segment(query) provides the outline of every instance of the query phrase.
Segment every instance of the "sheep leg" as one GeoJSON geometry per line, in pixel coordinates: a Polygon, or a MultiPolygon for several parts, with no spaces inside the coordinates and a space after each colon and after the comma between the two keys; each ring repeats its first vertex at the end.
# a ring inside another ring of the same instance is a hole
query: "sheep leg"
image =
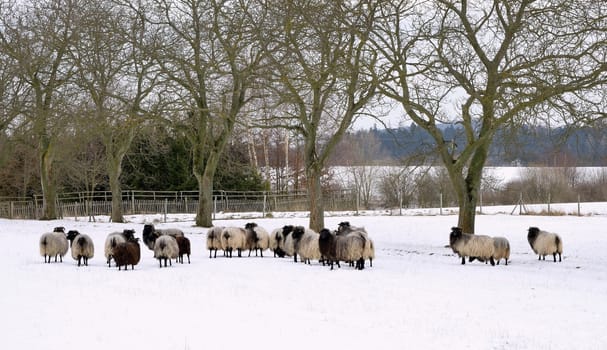
{"type": "Polygon", "coordinates": [[[553,253],[553,259],[555,263],[556,261],[556,254],[558,253],[553,253]]]}
{"type": "Polygon", "coordinates": [[[561,253],[558,253],[559,257],[559,262],[563,261],[561,259],[561,253]]]}
{"type": "Polygon", "coordinates": [[[159,263],[159,267],[162,268],[162,259],[160,258],[158,258],[159,263]]]}
{"type": "Polygon", "coordinates": [[[190,256],[191,255],[187,254],[188,262],[189,265],[190,263],[190,256]]]}
{"type": "Polygon", "coordinates": [[[250,248],[248,256],[249,258],[251,255],[251,251],[252,251],[250,248]]]}
{"type": "Polygon", "coordinates": [[[373,259],[371,258],[369,258],[370,267],[372,267],[372,263],[373,259]]]}
{"type": "Polygon", "coordinates": [[[490,257],[490,259],[489,260],[492,266],[495,266],[495,262],[493,258],[494,257],[490,257]]]}
{"type": "Polygon", "coordinates": [[[465,256],[462,256],[461,259],[461,264],[464,265],[465,263],[465,256]]]}

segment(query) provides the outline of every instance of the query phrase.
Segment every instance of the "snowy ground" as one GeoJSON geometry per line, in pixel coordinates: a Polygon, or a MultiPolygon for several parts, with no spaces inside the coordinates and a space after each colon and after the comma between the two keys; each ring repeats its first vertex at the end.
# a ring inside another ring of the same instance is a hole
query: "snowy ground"
{"type": "MultiPolygon", "coordinates": [[[[317,264],[307,266],[288,259],[273,258],[270,252],[263,258],[209,259],[205,246],[205,229],[194,227],[191,216],[171,216],[168,223],[157,223],[157,227],[180,227],[192,241],[192,263],[160,269],[151,252],[142,246],[142,262],[132,271],[124,272],[105,266],[102,243],[109,232],[133,227],[141,237],[143,224],[157,220],[160,216],[130,216],[128,224],[111,224],[104,218],[93,224],[82,218],[48,222],[0,220],[0,244],[5,252],[4,265],[0,272],[3,289],[0,307],[2,314],[2,349],[17,349],[345,349],[603,349],[607,347],[606,317],[607,313],[607,226],[606,203],[586,209],[588,216],[510,216],[511,207],[502,210],[506,213],[477,216],[477,233],[506,236],[512,247],[511,265],[494,267],[479,263],[460,265],[460,261],[447,247],[450,228],[458,222],[455,215],[423,215],[385,216],[369,213],[359,216],[329,216],[325,225],[334,229],[340,221],[349,220],[353,225],[365,226],[375,242],[377,257],[372,267],[359,272],[347,267],[332,271],[317,264]],[[44,264],[38,252],[39,236],[56,226],[63,226],[91,235],[96,245],[96,252],[88,267],[78,267],[68,253],[63,263],[44,264]],[[564,262],[538,261],[525,240],[529,225],[560,233],[564,243],[564,262]]],[[[288,223],[306,225],[309,220],[296,214],[282,215],[275,214],[276,218],[253,220],[270,230],[288,223]]],[[[216,220],[215,224],[240,226],[253,219],[216,220]]]]}

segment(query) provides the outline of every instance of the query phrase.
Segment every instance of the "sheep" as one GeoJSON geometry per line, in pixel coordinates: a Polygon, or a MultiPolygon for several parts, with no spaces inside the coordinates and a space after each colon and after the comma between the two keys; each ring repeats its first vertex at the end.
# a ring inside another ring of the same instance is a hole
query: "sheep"
{"type": "Polygon", "coordinates": [[[249,249],[249,257],[251,254],[251,250],[255,250],[256,255],[257,257],[257,250],[261,251],[260,252],[260,256],[263,257],[263,251],[269,249],[270,240],[270,236],[268,232],[262,227],[258,226],[255,222],[245,224],[246,236],[246,249],[249,249]]]}
{"type": "Polygon", "coordinates": [[[167,267],[167,260],[172,267],[171,259],[177,258],[179,253],[179,247],[176,238],[170,235],[162,235],[156,239],[154,243],[154,258],[158,259],[160,268],[162,268],[162,262],[164,259],[164,267],[167,267]]]}
{"type": "Polygon", "coordinates": [[[190,240],[187,237],[183,236],[176,236],[175,238],[177,242],[179,248],[177,262],[183,264],[183,255],[187,255],[188,260],[188,264],[190,264],[190,260],[191,248],[190,240]]]}
{"type": "Polygon", "coordinates": [[[134,266],[138,264],[140,260],[141,255],[141,251],[139,243],[139,238],[135,238],[134,236],[129,236],[126,242],[117,243],[117,240],[113,240],[113,257],[118,268],[119,271],[123,265],[126,272],[128,269],[129,263],[132,267],[132,270],[134,270],[134,266]]]}
{"type": "Polygon", "coordinates": [[[454,252],[458,254],[461,258],[462,264],[465,264],[465,257],[469,256],[471,262],[476,258],[482,261],[489,261],[493,267],[495,265],[494,256],[493,258],[494,252],[493,238],[483,235],[478,235],[463,233],[461,228],[457,227],[452,227],[452,230],[450,234],[450,246],[454,252]]]}
{"type": "Polygon", "coordinates": [[[319,249],[323,257],[324,257],[328,260],[331,270],[333,270],[333,264],[336,263],[340,267],[339,261],[351,261],[356,263],[355,267],[358,271],[364,269],[364,248],[367,240],[362,232],[355,232],[345,235],[340,235],[332,233],[327,229],[322,229],[319,235],[319,249]]]}
{"type": "Polygon", "coordinates": [[[538,254],[538,260],[545,260],[545,256],[549,254],[553,255],[554,262],[556,262],[556,255],[559,254],[559,262],[562,261],[561,257],[563,250],[563,244],[562,240],[558,234],[548,232],[540,230],[538,227],[530,227],[528,231],[528,241],[531,247],[535,254],[538,254]]]}
{"type": "Polygon", "coordinates": [[[216,257],[218,249],[223,249],[221,241],[221,234],[224,228],[225,227],[221,227],[217,226],[215,227],[211,227],[207,232],[207,239],[206,244],[209,251],[209,258],[216,257]],[[213,250],[214,252],[214,256],[212,256],[213,250]]]}
{"type": "Polygon", "coordinates": [[[282,230],[282,238],[280,241],[279,248],[286,254],[284,255],[289,257],[294,256],[296,262],[296,255],[294,243],[295,243],[291,234],[295,226],[289,225],[285,225],[282,230]]]}
{"type": "Polygon", "coordinates": [[[67,234],[67,238],[70,242],[71,252],[73,259],[78,261],[78,266],[81,266],[81,261],[83,265],[88,266],[88,260],[94,256],[94,244],[92,240],[89,236],[85,234],[81,234],[75,230],[70,230],[67,234]]]}
{"type": "Polygon", "coordinates": [[[494,249],[493,258],[498,266],[500,261],[502,258],[505,260],[505,265],[508,265],[508,260],[510,256],[510,245],[508,240],[504,237],[493,237],[493,241],[494,249]]]}
{"type": "Polygon", "coordinates": [[[319,234],[314,231],[310,229],[305,229],[301,226],[298,226],[293,229],[292,235],[294,240],[295,245],[296,255],[295,256],[299,255],[302,262],[310,264],[312,259],[317,260],[321,260],[321,254],[319,248],[319,234]]]}
{"type": "Polygon", "coordinates": [[[113,247],[117,244],[121,243],[125,243],[130,238],[134,238],[135,231],[126,229],[121,232],[115,232],[108,234],[105,241],[104,248],[104,253],[108,266],[111,267],[111,261],[113,257],[113,247]]]}
{"type": "Polygon", "coordinates": [[[282,234],[283,230],[283,228],[276,228],[278,229],[274,229],[270,235],[269,242],[269,246],[270,250],[274,252],[274,257],[281,257],[281,258],[285,256],[285,252],[280,248],[281,242],[283,238],[282,234]]]}
{"type": "Polygon", "coordinates": [[[375,253],[374,242],[368,236],[367,232],[364,227],[359,227],[351,226],[349,222],[345,221],[338,224],[337,235],[344,235],[349,234],[353,232],[358,232],[364,236],[366,240],[364,251],[364,258],[369,259],[369,263],[372,268],[372,262],[375,257],[375,253]]]}
{"type": "Polygon", "coordinates": [[[44,257],[46,263],[51,263],[51,257],[55,257],[55,262],[57,262],[57,255],[62,263],[62,259],[68,251],[68,242],[66,236],[64,227],[55,227],[53,232],[44,233],[41,237],[39,243],[40,254],[44,257]],[[48,255],[48,261],[46,260],[48,255]]]}
{"type": "Polygon", "coordinates": [[[222,241],[222,245],[227,254],[231,258],[234,250],[238,250],[238,257],[241,257],[241,251],[245,248],[246,240],[246,233],[245,229],[238,227],[226,227],[222,232],[221,237],[222,241]]]}
{"type": "Polygon", "coordinates": [[[164,235],[169,235],[175,237],[180,236],[184,236],[184,232],[177,228],[159,229],[155,229],[154,224],[146,224],[143,229],[143,233],[142,235],[144,244],[151,250],[154,250],[154,242],[159,236],[164,235]]]}

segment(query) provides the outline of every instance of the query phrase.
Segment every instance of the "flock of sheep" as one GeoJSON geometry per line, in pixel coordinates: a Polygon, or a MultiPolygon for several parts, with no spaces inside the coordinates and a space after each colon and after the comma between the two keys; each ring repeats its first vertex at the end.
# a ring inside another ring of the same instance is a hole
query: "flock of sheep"
{"type": "MultiPolygon", "coordinates": [[[[374,243],[364,228],[351,226],[349,222],[341,222],[336,230],[323,229],[319,232],[300,226],[287,225],[269,232],[255,223],[248,223],[243,227],[211,227],[207,233],[206,247],[209,251],[209,258],[217,258],[217,250],[222,250],[225,257],[231,258],[234,253],[241,257],[243,251],[249,250],[248,257],[255,251],[255,256],[263,256],[263,251],[271,250],[275,257],[293,257],[294,261],[310,264],[312,260],[316,260],[332,269],[335,264],[340,268],[340,262],[345,262],[359,270],[363,270],[367,259],[371,265],[375,255],[374,243]]],[[[506,266],[510,255],[510,246],[507,238],[463,233],[460,227],[453,227],[450,234],[449,245],[453,251],[460,256],[463,265],[467,256],[470,262],[477,260],[494,265],[504,259],[506,266]]],[[[39,242],[40,253],[44,258],[46,263],[50,263],[52,258],[61,262],[71,246],[72,257],[78,262],[78,266],[88,265],[88,260],[94,256],[94,244],[90,237],[75,230],[71,230],[66,233],[64,227],[56,227],[53,231],[42,235],[39,242]]],[[[143,229],[142,238],[145,245],[154,252],[154,258],[158,259],[160,268],[172,265],[172,258],[181,263],[185,254],[190,264],[191,245],[188,239],[180,229],[156,229],[152,224],[146,224],[143,229]]],[[[139,263],[141,256],[139,241],[133,229],[110,233],[105,240],[104,252],[108,267],[114,259],[118,270],[132,268],[139,263]]],[[[536,227],[530,227],[528,233],[528,242],[535,253],[545,260],[546,255],[553,255],[554,263],[558,253],[560,263],[563,249],[561,238],[556,234],[543,231],[536,227]]]]}
{"type": "MultiPolygon", "coordinates": [[[[450,246],[454,253],[458,254],[461,259],[461,263],[465,265],[465,258],[468,257],[470,262],[476,259],[482,262],[489,262],[493,265],[498,264],[502,258],[507,266],[510,255],[510,245],[508,240],[504,237],[492,237],[484,235],[478,235],[463,233],[461,228],[453,226],[450,235],[450,246]]],[[[541,230],[536,227],[530,227],[528,231],[527,239],[534,253],[539,255],[538,260],[545,260],[546,255],[553,255],[554,262],[556,262],[556,256],[558,253],[560,263],[562,261],[561,257],[563,250],[563,245],[562,240],[559,235],[541,230]]]]}

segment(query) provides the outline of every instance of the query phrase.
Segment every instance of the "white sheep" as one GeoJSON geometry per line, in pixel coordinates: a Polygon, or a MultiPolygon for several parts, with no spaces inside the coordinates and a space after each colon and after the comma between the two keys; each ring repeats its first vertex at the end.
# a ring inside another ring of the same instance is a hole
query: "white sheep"
{"type": "Polygon", "coordinates": [[[154,258],[158,259],[160,267],[162,268],[162,262],[164,259],[164,267],[167,267],[167,260],[172,267],[171,259],[177,258],[179,254],[179,248],[176,238],[169,235],[162,235],[155,240],[153,251],[154,251],[154,258]]]}
{"type": "Polygon", "coordinates": [[[130,238],[134,238],[135,230],[129,230],[125,229],[123,232],[115,232],[108,234],[105,241],[104,248],[104,255],[106,259],[109,268],[111,266],[111,261],[113,258],[113,252],[114,248],[117,244],[124,243],[130,238]]]}
{"type": "Polygon", "coordinates": [[[369,259],[370,266],[372,267],[372,262],[375,257],[375,251],[374,244],[373,240],[368,237],[368,233],[364,227],[359,227],[351,226],[349,222],[345,221],[338,224],[337,235],[344,235],[352,233],[357,232],[365,237],[366,241],[363,256],[364,254],[364,259],[369,259]]]}
{"type": "Polygon", "coordinates": [[[282,230],[282,239],[279,243],[279,248],[286,254],[284,255],[289,257],[294,256],[296,261],[295,241],[294,240],[292,234],[294,226],[290,225],[285,225],[282,230]]]}
{"type": "Polygon", "coordinates": [[[321,255],[319,247],[319,234],[311,229],[306,229],[300,226],[298,226],[293,229],[292,236],[295,241],[295,245],[296,255],[300,256],[302,262],[309,264],[311,263],[311,260],[321,260],[321,255]]]}
{"type": "Polygon", "coordinates": [[[231,258],[234,250],[237,250],[238,254],[238,257],[242,257],[241,252],[245,248],[246,240],[246,233],[245,229],[238,227],[226,227],[222,232],[221,237],[221,241],[227,256],[231,258]]]}
{"type": "Polygon", "coordinates": [[[181,236],[185,236],[182,230],[176,228],[156,229],[153,224],[146,224],[144,226],[142,235],[144,244],[151,250],[155,249],[154,248],[154,243],[157,238],[162,235],[169,235],[174,237],[181,236]]]}
{"type": "Polygon", "coordinates": [[[492,265],[496,265],[493,257],[494,251],[493,238],[488,236],[463,233],[461,228],[457,227],[452,227],[452,230],[450,234],[450,246],[454,252],[458,254],[461,258],[462,264],[465,264],[465,258],[466,256],[470,257],[470,261],[474,260],[475,257],[482,261],[489,261],[492,265]]]}
{"type": "Polygon", "coordinates": [[[209,258],[216,257],[218,249],[224,249],[221,242],[221,234],[224,228],[225,227],[216,226],[210,228],[207,232],[206,245],[209,252],[209,258]],[[214,251],[214,257],[212,254],[214,251]]]}
{"type": "Polygon", "coordinates": [[[500,261],[502,258],[505,260],[505,265],[508,265],[508,260],[510,256],[510,245],[508,240],[504,237],[493,237],[494,247],[494,251],[493,258],[498,266],[500,261]]]}
{"type": "Polygon", "coordinates": [[[282,237],[283,228],[281,227],[282,228],[277,228],[272,231],[270,235],[269,242],[269,249],[274,252],[274,257],[284,257],[285,253],[280,247],[283,236],[282,237]]]}
{"type": "Polygon", "coordinates": [[[538,260],[545,260],[545,256],[551,254],[553,255],[554,262],[556,262],[556,255],[559,254],[559,262],[562,261],[561,257],[563,250],[563,244],[562,240],[558,234],[543,231],[536,227],[530,227],[528,231],[528,241],[532,249],[535,253],[539,255],[538,260]]]}
{"type": "Polygon", "coordinates": [[[245,225],[246,235],[246,249],[249,249],[249,256],[251,255],[251,251],[255,249],[256,257],[258,249],[260,252],[260,256],[263,257],[263,251],[269,249],[270,240],[270,236],[268,232],[264,228],[259,226],[255,223],[248,223],[245,225]]]}
{"type": "Polygon", "coordinates": [[[92,240],[89,236],[85,234],[81,234],[75,230],[70,230],[67,234],[67,238],[70,242],[72,258],[78,261],[78,266],[81,266],[81,261],[83,265],[88,266],[88,260],[94,256],[94,244],[92,240]]]}
{"type": "Polygon", "coordinates": [[[365,247],[367,243],[366,235],[360,231],[356,231],[345,235],[336,235],[336,255],[339,260],[348,262],[355,265],[356,269],[360,270],[364,269],[365,253],[365,247]]]}
{"type": "Polygon", "coordinates": [[[67,253],[69,245],[66,236],[64,227],[57,227],[51,232],[45,233],[40,237],[39,246],[41,256],[43,256],[46,264],[51,262],[51,257],[55,257],[55,262],[57,262],[57,257],[58,255],[61,263],[63,257],[67,253]],[[48,261],[46,260],[48,255],[48,261]]]}

